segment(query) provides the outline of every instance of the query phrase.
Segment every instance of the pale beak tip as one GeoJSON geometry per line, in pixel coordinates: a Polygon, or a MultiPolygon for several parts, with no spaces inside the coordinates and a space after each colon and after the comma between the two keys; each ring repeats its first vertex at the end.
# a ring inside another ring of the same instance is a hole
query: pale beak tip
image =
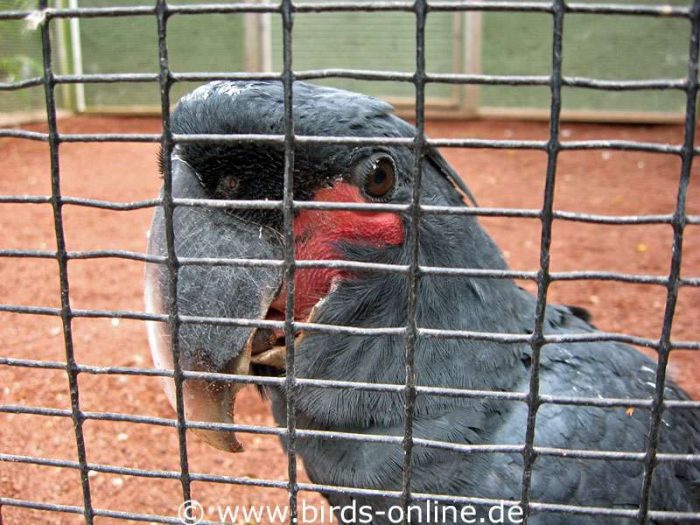
{"type": "Polygon", "coordinates": [[[196,434],[209,445],[225,452],[234,453],[239,453],[244,451],[244,447],[238,440],[234,432],[230,431],[202,430],[195,430],[196,434]]]}

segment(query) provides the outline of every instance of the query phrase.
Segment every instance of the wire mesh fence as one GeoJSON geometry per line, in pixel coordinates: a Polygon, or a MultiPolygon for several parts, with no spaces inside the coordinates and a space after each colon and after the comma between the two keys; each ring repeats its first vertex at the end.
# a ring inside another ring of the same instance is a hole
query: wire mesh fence
{"type": "Polygon", "coordinates": [[[0,91],[14,93],[40,86],[44,91],[48,132],[0,128],[0,136],[46,142],[50,153],[51,196],[3,195],[0,204],[48,204],[52,207],[56,250],[0,250],[2,259],[42,258],[58,261],[61,303],[58,308],[1,304],[0,312],[54,316],[61,319],[66,362],[0,357],[3,366],[66,371],[70,394],[70,410],[0,404],[0,412],[69,418],[74,429],[77,461],[1,453],[0,461],[75,469],[80,475],[84,504],[75,506],[0,497],[0,524],[4,506],[83,515],[89,525],[99,517],[178,524],[181,518],[109,510],[93,505],[89,471],[178,480],[184,501],[192,500],[191,483],[201,481],[286,489],[289,495],[289,523],[297,522],[299,491],[356,496],[377,496],[400,502],[406,524],[411,502],[432,501],[460,504],[498,504],[503,501],[457,494],[429,494],[412,491],[414,446],[479,454],[521,453],[524,461],[521,498],[504,503],[523,507],[525,521],[538,513],[628,518],[638,523],[700,521],[700,513],[659,510],[650,507],[653,472],[659,463],[700,462],[699,453],[675,454],[657,450],[665,410],[700,409],[699,401],[663,400],[667,366],[672,349],[700,350],[700,341],[673,340],[671,333],[680,288],[700,286],[700,278],[680,275],[685,226],[700,224],[700,217],[685,212],[695,148],[696,105],[698,90],[698,48],[700,41],[700,2],[687,6],[504,1],[389,1],[304,3],[287,0],[275,3],[174,4],[160,0],[154,6],[53,8],[41,0],[37,10],[0,11],[0,23],[34,17],[41,30],[42,73],[27,80],[0,82],[0,91]],[[541,222],[539,269],[533,272],[424,266],[419,261],[419,230],[413,227],[407,240],[412,259],[405,265],[358,263],[340,260],[294,260],[293,213],[304,209],[404,212],[414,225],[430,214],[536,218],[541,222]],[[284,320],[277,321],[196,316],[179,314],[177,300],[171,299],[166,313],[72,308],[67,267],[72,260],[112,257],[165,265],[171,298],[177,297],[178,273],[187,265],[281,267],[288,287],[284,320]],[[688,23],[689,56],[686,79],[607,80],[562,75],[565,18],[574,15],[611,15],[679,19],[688,23]],[[475,12],[542,13],[552,17],[551,72],[544,76],[426,73],[426,21],[429,13],[475,12]],[[558,156],[563,151],[594,149],[650,152],[678,157],[681,164],[675,212],[664,215],[607,216],[554,210],[554,195],[558,156]],[[521,149],[545,152],[548,160],[541,209],[527,209],[434,206],[419,203],[424,154],[430,146],[458,148],[521,149]],[[293,66],[294,16],[301,13],[357,12],[405,12],[415,18],[415,71],[411,73],[329,69],[295,72],[293,66]],[[403,145],[415,150],[414,184],[409,204],[345,204],[294,200],[294,148],[301,144],[372,145],[403,145]],[[294,81],[325,78],[402,82],[414,86],[416,134],[413,138],[305,136],[294,134],[294,81]],[[428,139],[425,134],[426,88],[431,85],[545,86],[550,90],[550,124],[548,140],[428,139]],[[174,17],[225,13],[269,13],[281,19],[282,73],[172,73],[169,60],[168,29],[174,17]],[[686,96],[683,144],[665,144],[606,140],[564,141],[559,133],[563,88],[586,88],[605,91],[677,90],[686,96]],[[294,274],[299,269],[313,267],[400,273],[409,278],[408,326],[364,328],[299,322],[294,317],[294,274]],[[416,318],[416,295],[420,279],[427,275],[530,280],[538,287],[533,333],[515,334],[419,327],[416,318]],[[254,201],[175,198],[173,194],[171,155],[177,144],[196,143],[220,144],[275,144],[284,146],[284,192],[281,201],[254,201]],[[652,399],[614,399],[539,394],[539,367],[543,346],[553,343],[592,343],[606,340],[648,347],[659,354],[652,399]],[[554,281],[603,280],[661,285],[666,291],[663,325],[658,339],[607,332],[546,334],[544,328],[548,289],[554,281]],[[171,132],[171,88],[189,80],[280,80],[284,87],[284,135],[184,135],[171,132]],[[590,271],[550,272],[551,229],[555,221],[623,225],[664,224],[673,227],[671,262],[668,277],[590,271]],[[115,142],[159,142],[165,154],[163,194],[161,198],[128,203],[63,196],[59,147],[63,143],[115,142]],[[136,16],[157,20],[158,73],[56,74],[52,25],[60,19],[110,18],[136,16]],[[532,372],[527,393],[474,390],[416,385],[415,344],[419,337],[526,344],[532,348],[532,372]],[[172,217],[177,207],[278,210],[284,217],[284,259],[274,260],[177,256],[172,217]],[[162,134],[59,133],[56,114],[58,87],[67,84],[133,83],[157,80],[161,103],[162,134]],[[405,341],[405,381],[402,385],[296,378],[294,335],[300,331],[368,336],[402,336],[405,341]],[[267,377],[187,371],[180,368],[178,339],[182,325],[199,324],[282,329],[286,337],[286,376],[267,377]],[[625,460],[644,464],[639,504],[632,508],[609,508],[549,503],[533,499],[530,486],[537,457],[625,460]],[[419,395],[509,401],[526,404],[528,413],[524,442],[516,445],[467,445],[413,437],[415,402],[419,395]],[[403,451],[403,476],[400,491],[303,483],[297,477],[296,440],[314,437],[335,440],[400,444],[403,451]],[[534,445],[538,409],[546,405],[642,408],[651,411],[647,447],[643,452],[561,449],[534,445]],[[104,317],[166,323],[172,342],[174,370],[139,367],[99,367],[80,364],[74,356],[73,324],[76,319],[104,317]],[[300,387],[402,393],[406,412],[402,436],[376,435],[296,428],[296,396],[300,387]],[[65,205],[124,211],[160,207],[164,210],[167,249],[164,257],[118,250],[68,251],[65,240],[63,212],[65,205]],[[284,437],[287,449],[288,481],[281,481],[193,472],[188,461],[187,429],[235,431],[284,437]],[[190,421],[185,416],[183,384],[200,378],[219,382],[278,386],[286,391],[286,428],[190,421]],[[178,470],[144,470],[90,462],[82,427],[89,420],[135,422],[176,428],[180,452],[178,470]],[[177,419],[81,410],[78,376],[129,375],[173,378],[177,419]]]}

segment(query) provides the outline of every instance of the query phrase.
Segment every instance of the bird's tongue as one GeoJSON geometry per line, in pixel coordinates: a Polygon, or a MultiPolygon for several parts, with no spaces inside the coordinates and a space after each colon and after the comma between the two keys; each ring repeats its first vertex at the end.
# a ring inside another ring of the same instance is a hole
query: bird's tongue
{"type": "MultiPolygon", "coordinates": [[[[255,335],[251,347],[251,363],[284,370],[286,351],[285,332],[283,328],[275,328],[273,329],[258,329],[255,335]]],[[[314,309],[309,298],[320,297],[320,290],[328,291],[330,284],[315,282],[313,291],[308,289],[308,280],[302,279],[297,275],[295,279],[296,284],[295,297],[301,299],[295,302],[294,317],[296,321],[313,322],[314,314],[314,309]]],[[[284,321],[287,294],[286,285],[283,285],[281,292],[271,304],[265,319],[275,321],[284,321]]]]}

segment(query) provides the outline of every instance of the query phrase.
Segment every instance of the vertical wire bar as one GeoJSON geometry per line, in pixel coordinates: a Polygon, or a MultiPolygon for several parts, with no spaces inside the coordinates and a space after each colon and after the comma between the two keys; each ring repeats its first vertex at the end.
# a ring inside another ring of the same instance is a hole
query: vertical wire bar
{"type": "Polygon", "coordinates": [[[552,68],[550,84],[551,101],[550,108],[550,134],[547,146],[548,159],[544,192],[544,198],[541,216],[542,223],[540,253],[540,266],[537,277],[538,288],[534,327],[530,344],[532,349],[531,372],[527,402],[528,408],[527,423],[525,439],[521,503],[524,514],[523,524],[527,524],[529,516],[529,504],[532,474],[536,455],[534,449],[535,432],[537,411],[540,405],[539,392],[539,371],[541,351],[544,344],[544,326],[546,314],[548,288],[551,281],[549,273],[552,233],[554,193],[558,154],[560,149],[559,136],[562,82],[562,49],[564,18],[566,8],[565,0],[555,0],[553,6],[553,31],[552,68]]]}
{"type": "Polygon", "coordinates": [[[644,466],[644,473],[638,519],[641,524],[649,523],[650,495],[654,469],[657,462],[656,458],[662,414],[664,409],[663,402],[667,367],[671,351],[671,339],[672,325],[679,292],[683,245],[683,234],[686,223],[686,203],[694,154],[695,129],[698,91],[698,64],[700,41],[700,0],[695,0],[692,10],[691,22],[692,26],[689,49],[688,79],[684,141],[681,153],[681,170],[677,195],[677,201],[672,223],[674,233],[671,262],[667,287],[667,297],[661,334],[658,346],[658,357],[655,384],[655,390],[651,408],[650,423],[644,466]]]}
{"type": "MultiPolygon", "coordinates": [[[[83,429],[83,415],[80,409],[78,374],[77,364],[75,360],[72,330],[72,313],[70,303],[67,250],[63,223],[59,152],[60,141],[57,124],[55,95],[54,90],[56,85],[52,67],[52,51],[50,29],[51,18],[45,18],[41,26],[43,69],[43,78],[48,130],[48,142],[50,153],[51,201],[56,242],[56,256],[59,272],[61,303],[61,317],[63,329],[67,373],[71,402],[71,416],[73,424],[83,496],[84,518],[87,525],[92,525],[94,519],[83,429]]],[[[39,0],[38,8],[45,14],[48,7],[48,0],[39,0]]]]}
{"type": "Polygon", "coordinates": [[[419,234],[421,217],[420,200],[423,158],[425,151],[425,31],[427,12],[427,4],[425,0],[416,0],[414,7],[416,18],[416,70],[414,78],[416,123],[416,134],[414,142],[414,177],[409,214],[411,218],[408,243],[411,255],[409,273],[409,285],[407,307],[407,317],[408,321],[405,342],[405,380],[404,395],[405,407],[404,434],[402,445],[404,455],[403,468],[401,503],[403,511],[403,524],[409,524],[409,507],[411,498],[412,461],[413,439],[413,425],[416,394],[415,349],[418,331],[417,322],[417,290],[420,278],[419,262],[420,242],[419,234]]]}
{"type": "Polygon", "coordinates": [[[167,21],[169,16],[167,0],[157,0],[156,7],[159,59],[159,80],[161,104],[163,179],[163,194],[162,199],[165,222],[169,300],[167,305],[168,321],[173,357],[173,378],[175,385],[178,442],[180,458],[180,479],[184,502],[191,501],[191,481],[188,462],[186,424],[183,393],[183,374],[180,362],[179,335],[180,321],[177,302],[179,264],[176,252],[173,219],[174,212],[171,156],[174,146],[170,122],[170,89],[173,81],[169,67],[167,43],[167,21]]]}
{"type": "Polygon", "coordinates": [[[283,72],[285,135],[284,141],[285,155],[283,207],[283,214],[285,249],[284,257],[285,279],[287,290],[285,306],[285,323],[284,327],[286,354],[286,371],[285,384],[287,407],[287,440],[289,511],[290,524],[297,522],[297,497],[298,493],[296,459],[296,380],[294,334],[294,299],[295,251],[293,227],[293,186],[295,142],[293,108],[293,92],[294,74],[292,68],[292,59],[293,5],[292,0],[283,0],[281,8],[283,28],[283,72]]]}

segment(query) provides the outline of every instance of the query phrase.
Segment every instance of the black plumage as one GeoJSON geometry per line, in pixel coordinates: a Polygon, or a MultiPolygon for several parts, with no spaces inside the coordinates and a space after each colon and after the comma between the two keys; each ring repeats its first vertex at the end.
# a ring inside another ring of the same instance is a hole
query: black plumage
{"type": "MultiPolygon", "coordinates": [[[[509,279],[423,276],[418,285],[417,322],[422,327],[522,334],[532,333],[536,300],[509,279]]],[[[654,391],[655,363],[631,347],[613,342],[546,345],[541,351],[540,394],[603,398],[651,399],[654,391]]],[[[418,385],[527,392],[531,369],[531,346],[456,339],[418,338],[414,357],[418,385]]],[[[214,82],[183,98],[173,114],[174,133],[284,134],[283,88],[278,82],[214,82]]],[[[643,471],[642,462],[623,460],[596,460],[541,456],[535,460],[532,482],[532,501],[632,509],[639,506],[643,471]]],[[[281,199],[284,161],[283,146],[266,144],[220,145],[178,145],[175,155],[191,167],[210,197],[233,199],[281,199]]],[[[523,455],[506,453],[470,454],[418,446],[414,448],[413,492],[518,500],[521,493],[523,455]]],[[[404,339],[391,336],[377,337],[306,333],[296,346],[297,377],[385,383],[404,383],[404,339]]],[[[456,443],[481,444],[523,444],[528,407],[523,403],[419,395],[415,407],[414,437],[456,443]]],[[[543,404],[537,414],[535,445],[560,448],[644,452],[650,423],[649,410],[543,404]]],[[[394,115],[390,106],[376,99],[345,91],[294,83],[295,132],[302,135],[412,137],[415,129],[394,115]]],[[[400,445],[299,437],[296,447],[313,482],[350,487],[400,490],[404,455],[400,445]]],[[[403,435],[404,401],[403,394],[305,387],[300,388],[296,399],[298,428],[339,430],[370,435],[403,435]]],[[[367,327],[406,326],[408,281],[405,275],[365,271],[341,280],[313,312],[313,323],[367,327]]],[[[294,189],[296,199],[311,199],[316,191],[347,179],[358,160],[379,150],[391,155],[399,180],[389,202],[410,202],[414,153],[410,147],[345,147],[329,145],[297,145],[295,152],[294,189]]],[[[499,250],[473,216],[425,215],[420,222],[420,265],[481,269],[507,268],[499,250]]],[[[700,471],[696,463],[662,462],[655,467],[650,508],[657,510],[689,511],[700,509],[700,471]]],[[[455,173],[437,151],[429,151],[423,165],[421,202],[436,205],[465,206],[455,173]]],[[[696,454],[700,446],[700,416],[692,410],[664,410],[659,451],[696,454]]],[[[383,246],[345,242],[336,247],[350,260],[400,264],[410,263],[410,251],[407,245],[383,246]]],[[[546,310],[545,334],[595,332],[582,309],[551,305],[546,310]]],[[[635,520],[534,512],[530,524],[624,524],[635,520]]],[[[279,212],[231,212],[242,220],[281,231],[279,212]]],[[[268,389],[277,423],[286,424],[286,403],[283,389],[268,389]]],[[[356,504],[369,504],[380,510],[397,501],[360,496],[356,504]]],[[[668,380],[665,399],[687,399],[687,395],[668,380]]],[[[332,505],[350,504],[347,496],[329,495],[332,505]]],[[[375,515],[373,524],[389,523],[387,516],[375,515]]],[[[408,215],[401,217],[406,231],[413,226],[408,215]]]]}

